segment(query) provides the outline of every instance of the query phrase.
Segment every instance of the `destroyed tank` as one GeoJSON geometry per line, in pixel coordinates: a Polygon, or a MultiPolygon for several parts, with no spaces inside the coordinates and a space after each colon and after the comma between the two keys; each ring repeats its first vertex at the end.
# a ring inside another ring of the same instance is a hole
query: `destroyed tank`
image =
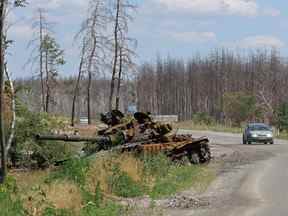
{"type": "Polygon", "coordinates": [[[170,124],[166,124],[153,121],[149,113],[136,112],[133,116],[124,116],[119,110],[114,110],[105,114],[101,114],[101,121],[107,125],[107,128],[98,132],[98,136],[94,137],[83,137],[75,135],[36,135],[37,140],[50,140],[72,142],[87,142],[83,150],[86,156],[96,153],[102,150],[115,150],[121,152],[132,152],[144,154],[151,154],[164,153],[174,161],[182,160],[185,157],[189,159],[191,163],[195,164],[206,163],[210,161],[211,157],[208,138],[204,137],[197,139],[194,138],[190,135],[178,135],[172,133],[172,127],[170,124]]]}

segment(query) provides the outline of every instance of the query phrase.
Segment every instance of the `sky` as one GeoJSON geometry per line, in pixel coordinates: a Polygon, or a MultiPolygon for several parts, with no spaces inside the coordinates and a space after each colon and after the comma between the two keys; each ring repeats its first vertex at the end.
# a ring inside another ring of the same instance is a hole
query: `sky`
{"type": "MultiPolygon", "coordinates": [[[[129,35],[138,40],[137,51],[137,63],[154,61],[157,55],[187,59],[198,53],[206,55],[213,49],[221,47],[242,50],[276,48],[280,50],[283,56],[288,56],[288,0],[282,0],[170,0],[136,0],[139,8],[133,15],[135,20],[130,24],[129,35]]],[[[74,35],[79,31],[81,23],[85,17],[89,0],[27,0],[31,3],[25,8],[15,9],[9,13],[9,21],[12,25],[9,29],[9,38],[15,41],[9,52],[8,63],[10,73],[16,78],[30,77],[35,75],[30,66],[25,65],[29,59],[31,48],[26,47],[33,36],[32,22],[37,8],[45,8],[47,12],[47,19],[52,22],[56,38],[61,46],[65,51],[66,65],[61,68],[61,75],[71,75],[76,74],[79,62],[79,48],[77,43],[73,42],[74,35]]]]}

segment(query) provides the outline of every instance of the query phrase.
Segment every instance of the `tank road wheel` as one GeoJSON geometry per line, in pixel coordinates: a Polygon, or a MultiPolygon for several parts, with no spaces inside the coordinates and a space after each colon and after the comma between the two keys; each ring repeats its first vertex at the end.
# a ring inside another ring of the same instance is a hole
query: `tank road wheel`
{"type": "Polygon", "coordinates": [[[211,153],[210,149],[208,145],[202,145],[200,149],[200,163],[205,163],[210,161],[211,159],[211,153]]]}
{"type": "Polygon", "coordinates": [[[198,154],[194,152],[195,153],[191,153],[189,156],[189,159],[192,164],[200,164],[200,158],[198,154]]]}

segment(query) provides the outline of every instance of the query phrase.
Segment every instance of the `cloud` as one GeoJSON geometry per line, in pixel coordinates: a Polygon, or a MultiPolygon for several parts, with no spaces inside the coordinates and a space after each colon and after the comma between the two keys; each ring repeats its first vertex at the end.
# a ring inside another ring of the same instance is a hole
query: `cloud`
{"type": "Polygon", "coordinates": [[[286,45],[283,41],[276,37],[272,36],[260,35],[256,35],[258,36],[250,36],[242,39],[238,41],[232,42],[234,43],[228,42],[230,43],[224,43],[223,45],[227,47],[247,48],[282,48],[286,46],[286,45]]]}
{"type": "Polygon", "coordinates": [[[153,0],[155,4],[159,4],[171,11],[180,11],[184,12],[192,13],[196,15],[230,15],[247,16],[251,17],[252,16],[264,15],[273,16],[277,16],[280,14],[280,10],[270,8],[268,9],[261,8],[257,3],[256,0],[153,0]]]}
{"type": "Polygon", "coordinates": [[[244,16],[252,16],[256,15],[258,10],[258,6],[256,2],[252,0],[196,0],[177,0],[179,1],[171,0],[155,0],[157,1],[164,6],[165,6],[170,10],[183,10],[199,14],[219,14],[217,15],[227,14],[231,15],[232,14],[244,16]]]}
{"type": "Polygon", "coordinates": [[[30,4],[31,7],[38,8],[53,9],[62,8],[66,6],[73,7],[83,7],[87,6],[88,2],[88,0],[34,0],[33,3],[30,4]]]}
{"type": "Polygon", "coordinates": [[[182,42],[199,42],[204,43],[202,42],[216,41],[216,34],[213,32],[177,32],[169,34],[175,39],[182,42]]]}

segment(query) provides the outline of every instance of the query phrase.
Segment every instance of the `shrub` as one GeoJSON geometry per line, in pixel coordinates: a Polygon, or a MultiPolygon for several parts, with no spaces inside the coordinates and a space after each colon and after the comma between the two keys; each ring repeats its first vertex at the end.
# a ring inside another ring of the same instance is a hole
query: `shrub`
{"type": "Polygon", "coordinates": [[[33,165],[33,161],[37,161],[37,165],[44,167],[57,160],[65,158],[70,156],[71,154],[68,150],[67,152],[64,143],[54,142],[45,142],[43,141],[39,142],[34,139],[36,134],[41,134],[50,133],[54,129],[59,129],[64,128],[64,123],[62,119],[56,117],[50,116],[46,113],[39,113],[30,111],[24,106],[21,103],[17,102],[16,110],[17,116],[16,120],[15,137],[15,144],[11,150],[11,158],[14,164],[19,163],[16,165],[30,167],[33,165]]]}
{"type": "Polygon", "coordinates": [[[288,103],[284,103],[282,104],[277,108],[276,113],[276,122],[277,126],[280,130],[281,131],[288,130],[288,103]]]}
{"type": "Polygon", "coordinates": [[[64,165],[58,170],[54,173],[50,175],[48,179],[45,181],[48,183],[54,180],[59,179],[67,179],[72,181],[78,184],[79,185],[83,185],[85,184],[86,176],[87,171],[88,173],[89,165],[89,161],[86,159],[73,159],[64,163],[64,165]]]}
{"type": "Polygon", "coordinates": [[[231,92],[229,93],[225,93],[223,97],[224,103],[224,112],[227,119],[231,120],[234,125],[237,126],[241,126],[241,123],[248,120],[254,119],[261,119],[263,110],[259,107],[257,106],[257,102],[255,96],[248,94],[244,92],[231,92]]]}
{"type": "Polygon", "coordinates": [[[215,122],[215,120],[207,113],[203,112],[199,112],[195,114],[194,114],[192,118],[193,122],[197,124],[210,125],[214,124],[215,122]]]}

